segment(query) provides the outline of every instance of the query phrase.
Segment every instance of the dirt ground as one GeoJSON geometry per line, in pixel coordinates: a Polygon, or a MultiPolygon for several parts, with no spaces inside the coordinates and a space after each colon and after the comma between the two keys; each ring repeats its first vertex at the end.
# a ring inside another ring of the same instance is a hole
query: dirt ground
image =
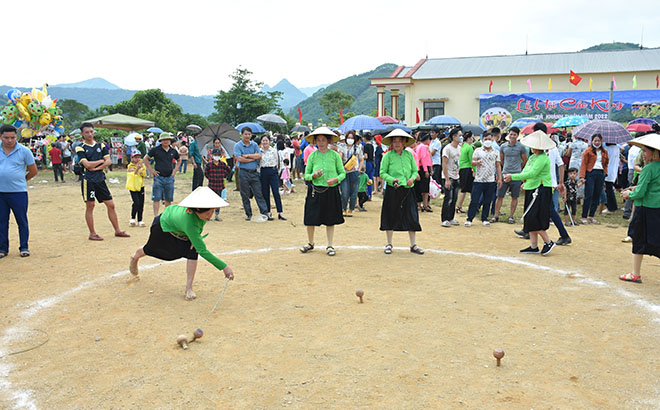
{"type": "MultiPolygon", "coordinates": [[[[122,225],[133,237],[114,238],[102,204],[96,208],[95,221],[103,242],[88,241],[79,183],[53,184],[51,173],[42,172],[30,185],[31,258],[18,258],[16,224],[10,223],[10,256],[0,261],[3,297],[0,301],[0,406],[7,408],[131,408],[402,408],[540,409],[559,408],[660,408],[660,291],[660,261],[645,258],[643,285],[620,282],[617,275],[631,270],[630,244],[620,243],[626,229],[618,224],[569,228],[574,244],[557,248],[548,256],[518,254],[528,243],[514,236],[511,225],[440,228],[440,206],[436,200],[434,214],[422,213],[418,244],[428,251],[422,257],[409,253],[406,233],[395,233],[393,255],[383,255],[384,234],[378,231],[380,197],[366,204],[368,212],[358,213],[336,229],[337,257],[325,256],[325,230],[317,231],[317,249],[303,256],[296,249],[307,241],[302,219],[304,191],[283,198],[288,221],[244,222],[238,192],[229,191],[230,206],[221,210],[224,221],[207,223],[208,247],[231,265],[236,273],[216,311],[208,317],[225,284],[223,274],[201,259],[195,283],[196,301],[184,301],[185,262],[162,263],[149,257],[141,261],[140,281],[129,280],[127,270],[130,254],[146,242],[149,228],[128,228],[130,198],[122,183],[110,184],[122,225]],[[178,334],[190,334],[201,326],[206,335],[184,351],[174,343],[178,334]],[[495,347],[506,351],[500,367],[496,367],[492,352],[495,347]],[[363,305],[354,294],[357,288],[365,290],[363,305]]],[[[177,181],[176,203],[190,191],[190,173],[177,181]]],[[[153,215],[149,201],[144,213],[149,224],[153,215]]]]}

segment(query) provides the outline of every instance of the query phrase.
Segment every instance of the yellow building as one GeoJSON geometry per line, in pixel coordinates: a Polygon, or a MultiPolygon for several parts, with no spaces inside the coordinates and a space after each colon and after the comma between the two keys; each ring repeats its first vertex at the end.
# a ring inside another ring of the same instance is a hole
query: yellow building
{"type": "MultiPolygon", "coordinates": [[[[490,95],[508,96],[546,94],[551,94],[559,99],[567,96],[563,93],[578,93],[583,101],[590,102],[584,92],[594,92],[593,96],[609,91],[614,76],[616,83],[615,97],[625,95],[621,91],[636,91],[626,95],[629,99],[638,96],[652,96],[653,101],[634,101],[627,104],[660,103],[658,76],[660,72],[660,48],[635,50],[563,53],[431,59],[423,59],[413,66],[400,66],[387,78],[371,78],[371,85],[377,88],[377,111],[382,116],[387,91],[391,92],[392,106],[392,115],[405,120],[408,125],[415,125],[418,112],[420,121],[425,121],[436,115],[444,114],[454,116],[464,123],[478,124],[484,108],[483,99],[490,95]],[[574,86],[570,81],[571,70],[583,79],[574,86]],[[398,106],[399,94],[405,94],[405,111],[398,106]],[[647,89],[646,94],[640,92],[647,89]]],[[[553,118],[549,110],[536,112],[515,112],[513,117],[531,116],[553,118]]],[[[584,115],[579,110],[565,111],[567,115],[571,114],[584,115]]]]}

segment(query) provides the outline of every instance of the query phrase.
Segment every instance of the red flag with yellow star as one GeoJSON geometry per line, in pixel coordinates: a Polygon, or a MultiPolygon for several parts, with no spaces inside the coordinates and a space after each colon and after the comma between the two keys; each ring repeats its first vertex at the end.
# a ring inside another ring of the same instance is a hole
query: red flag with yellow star
{"type": "Polygon", "coordinates": [[[569,79],[570,83],[576,86],[577,86],[582,79],[582,78],[571,70],[570,71],[570,75],[569,79]]]}

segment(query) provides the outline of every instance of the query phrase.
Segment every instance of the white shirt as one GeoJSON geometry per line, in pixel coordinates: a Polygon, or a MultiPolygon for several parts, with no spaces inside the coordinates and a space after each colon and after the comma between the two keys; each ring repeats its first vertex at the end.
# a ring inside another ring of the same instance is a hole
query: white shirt
{"type": "Polygon", "coordinates": [[[602,153],[600,149],[596,150],[597,159],[596,160],[593,169],[601,170],[603,169],[602,160],[602,153]]]}
{"type": "Polygon", "coordinates": [[[558,167],[564,165],[564,164],[557,148],[557,146],[548,151],[548,156],[550,160],[551,166],[552,188],[556,188],[558,185],[557,177],[558,167]]]}
{"type": "Polygon", "coordinates": [[[279,163],[277,150],[273,147],[271,147],[266,151],[264,153],[263,148],[259,147],[262,152],[262,156],[260,160],[260,165],[262,168],[269,167],[277,168],[279,163]]]}
{"type": "Polygon", "coordinates": [[[432,155],[432,161],[433,165],[441,165],[442,162],[441,157],[441,151],[443,150],[441,141],[439,138],[435,138],[437,139],[432,140],[429,146],[429,152],[435,151],[432,155]]]}
{"type": "Polygon", "coordinates": [[[628,164],[629,169],[632,169],[634,165],[634,162],[637,157],[641,151],[641,148],[633,145],[629,149],[627,158],[628,164]]]}
{"type": "Polygon", "coordinates": [[[613,182],[617,179],[618,175],[618,171],[620,162],[620,149],[618,145],[608,145],[605,147],[608,153],[609,160],[608,164],[607,175],[605,178],[605,182],[613,182]]]}

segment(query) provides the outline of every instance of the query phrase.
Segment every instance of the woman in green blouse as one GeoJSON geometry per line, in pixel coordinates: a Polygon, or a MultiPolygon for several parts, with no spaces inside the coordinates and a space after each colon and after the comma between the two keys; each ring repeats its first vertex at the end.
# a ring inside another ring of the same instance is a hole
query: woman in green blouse
{"type": "Polygon", "coordinates": [[[309,155],[305,170],[305,180],[309,181],[304,211],[304,223],[307,227],[308,243],[299,249],[302,254],[314,249],[314,235],[316,226],[326,225],[327,244],[326,251],[327,255],[332,256],[336,254],[333,244],[334,226],[345,222],[342,213],[341,198],[339,190],[339,183],[347,176],[340,156],[336,151],[329,149],[329,144],[335,143],[340,139],[333,131],[326,127],[320,127],[305,137],[307,142],[319,148],[309,155]]]}
{"type": "Polygon", "coordinates": [[[392,239],[394,231],[408,231],[410,240],[410,252],[417,254],[424,254],[423,250],[416,245],[416,232],[421,230],[414,188],[414,184],[418,174],[417,165],[411,152],[405,149],[404,146],[410,146],[415,142],[414,138],[403,130],[395,129],[382,139],[382,144],[388,145],[390,149],[382,158],[380,169],[380,175],[387,184],[384,194],[381,215],[380,230],[386,232],[387,244],[384,250],[385,254],[392,254],[392,239]]]}
{"type": "Polygon", "coordinates": [[[546,232],[549,226],[552,197],[551,163],[545,151],[553,148],[557,145],[543,132],[539,130],[522,139],[521,143],[530,148],[533,154],[528,160],[522,172],[518,174],[508,174],[504,175],[505,182],[524,180],[525,195],[524,231],[530,233],[530,246],[520,251],[521,253],[546,255],[551,252],[555,245],[546,232]],[[543,239],[544,245],[541,251],[538,247],[538,235],[543,239]]]}
{"type": "Polygon", "coordinates": [[[622,191],[623,200],[634,200],[635,209],[629,231],[632,238],[633,272],[619,276],[621,280],[642,283],[641,268],[643,255],[651,255],[660,258],[660,134],[649,134],[630,141],[629,145],[636,145],[642,148],[643,159],[646,164],[642,169],[637,185],[622,191]]]}

